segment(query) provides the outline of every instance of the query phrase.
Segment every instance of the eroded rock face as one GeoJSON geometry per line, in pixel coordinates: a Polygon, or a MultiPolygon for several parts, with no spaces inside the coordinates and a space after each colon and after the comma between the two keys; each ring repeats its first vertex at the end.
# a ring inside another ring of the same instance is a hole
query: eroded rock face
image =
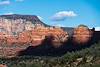
{"type": "Polygon", "coordinates": [[[53,46],[56,48],[61,46],[61,44],[62,46],[64,42],[68,41],[69,36],[67,32],[60,32],[60,34],[55,34],[57,35],[53,34],[54,36],[53,42],[53,46]]]}
{"type": "Polygon", "coordinates": [[[59,47],[64,44],[61,44],[69,39],[67,38],[69,37],[67,32],[63,31],[61,28],[52,26],[49,26],[40,21],[37,16],[33,15],[19,15],[13,14],[15,15],[1,15],[0,18],[0,54],[1,52],[0,57],[1,55],[6,56],[15,56],[17,55],[19,51],[23,50],[30,46],[36,47],[41,45],[41,43],[42,45],[47,36],[53,36],[53,40],[51,37],[51,42],[53,43],[49,44],[57,48],[58,47],[59,47]]]}
{"type": "Polygon", "coordinates": [[[28,15],[1,15],[0,18],[0,32],[5,32],[10,35],[13,34],[14,34],[14,35],[24,31],[27,30],[31,30],[36,26],[40,26],[37,24],[43,25],[41,26],[46,26],[46,24],[45,24],[39,20],[37,16],[33,15],[34,16],[28,15]]]}
{"type": "Polygon", "coordinates": [[[81,26],[78,27],[74,29],[74,36],[73,33],[73,29],[71,29],[71,32],[69,28],[67,31],[63,31],[65,30],[59,27],[49,26],[48,26],[40,21],[36,16],[19,15],[8,15],[6,16],[0,16],[0,54],[1,52],[0,57],[1,55],[8,56],[15,56],[19,53],[18,52],[23,50],[30,46],[35,47],[36,47],[40,46],[44,44],[49,44],[56,48],[57,48],[63,45],[63,43],[67,42],[69,39],[69,38],[73,36],[73,41],[71,41],[71,42],[75,41],[74,42],[81,44],[79,43],[86,43],[91,39],[92,33],[87,27],[81,26]],[[50,41],[48,43],[48,37],[50,41]],[[68,31],[69,29],[69,33],[68,31]],[[46,42],[47,40],[47,43],[46,42]]]}
{"type": "Polygon", "coordinates": [[[91,38],[92,37],[92,33],[87,27],[81,26],[79,27],[74,29],[73,41],[80,44],[83,43],[83,44],[88,42],[91,38]]]}
{"type": "MultiPolygon", "coordinates": [[[[68,33],[63,31],[61,28],[46,27],[40,26],[42,27],[36,27],[35,29],[31,30],[24,31],[20,33],[17,35],[10,35],[6,33],[1,33],[0,38],[0,46],[1,44],[0,48],[1,46],[0,51],[1,54],[0,55],[4,57],[13,57],[17,56],[19,52],[25,49],[30,46],[37,47],[45,44],[47,42],[45,40],[48,35],[48,37],[52,36],[54,38],[49,39],[51,43],[49,44],[56,48],[61,47],[59,46],[63,45],[64,42],[68,40],[68,33]]],[[[48,41],[47,46],[49,43],[48,41]]]]}
{"type": "Polygon", "coordinates": [[[61,42],[59,43],[66,41],[64,40],[68,40],[68,33],[63,31],[61,28],[52,27],[48,26],[39,20],[37,16],[33,15],[19,15],[16,14],[12,15],[1,15],[0,18],[0,43],[1,43],[0,45],[7,44],[7,45],[20,44],[24,45],[26,44],[30,44],[31,42],[32,46],[37,46],[42,43],[42,42],[45,38],[45,36],[53,35],[52,36],[54,37],[53,42],[61,42]]]}

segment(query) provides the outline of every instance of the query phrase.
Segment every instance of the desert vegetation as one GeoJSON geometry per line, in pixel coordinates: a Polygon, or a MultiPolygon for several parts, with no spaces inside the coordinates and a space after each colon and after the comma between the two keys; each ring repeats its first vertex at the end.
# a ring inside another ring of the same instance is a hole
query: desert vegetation
{"type": "Polygon", "coordinates": [[[1,56],[0,60],[0,64],[6,65],[8,67],[100,67],[100,40],[99,42],[92,45],[91,47],[83,49],[79,51],[76,51],[68,52],[62,56],[58,57],[43,56],[39,57],[41,56],[20,56],[13,58],[2,58],[1,56]]]}

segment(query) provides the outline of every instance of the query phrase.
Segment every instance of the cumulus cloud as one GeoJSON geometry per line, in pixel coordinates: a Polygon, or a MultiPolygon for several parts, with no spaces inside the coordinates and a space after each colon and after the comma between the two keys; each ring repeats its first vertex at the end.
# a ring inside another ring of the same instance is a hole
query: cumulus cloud
{"type": "Polygon", "coordinates": [[[60,12],[59,12],[52,16],[51,19],[54,21],[60,21],[64,20],[68,17],[74,17],[78,15],[73,11],[62,11],[60,12]]]}
{"type": "Polygon", "coordinates": [[[10,3],[10,1],[8,0],[2,0],[4,1],[0,1],[0,5],[9,5],[10,3]]]}

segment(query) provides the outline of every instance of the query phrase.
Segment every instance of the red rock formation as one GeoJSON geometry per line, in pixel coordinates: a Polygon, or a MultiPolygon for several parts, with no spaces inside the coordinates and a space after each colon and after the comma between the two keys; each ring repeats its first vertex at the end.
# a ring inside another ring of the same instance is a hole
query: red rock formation
{"type": "Polygon", "coordinates": [[[30,43],[31,39],[30,34],[30,32],[26,31],[24,33],[24,31],[18,35],[18,42],[21,43],[25,44],[26,43],[30,43]]]}
{"type": "Polygon", "coordinates": [[[38,29],[38,27],[34,29],[29,31],[24,31],[20,33],[17,35],[12,35],[5,33],[0,33],[0,38],[2,43],[2,39],[5,43],[5,44],[12,45],[16,43],[17,44],[18,42],[19,46],[21,44],[25,45],[26,44],[30,44],[30,42],[33,46],[37,46],[40,45],[45,38],[47,36],[51,35],[55,38],[51,41],[55,44],[52,46],[56,46],[54,47],[58,46],[62,45],[60,44],[68,40],[68,33],[63,31],[63,30],[59,28],[55,28],[43,27],[39,27],[38,29]],[[59,44],[61,45],[58,45],[59,44]]]}
{"type": "Polygon", "coordinates": [[[34,16],[24,15],[19,15],[13,14],[15,15],[4,15],[0,16],[0,44],[5,44],[9,45],[7,44],[11,45],[15,44],[15,43],[20,45],[21,44],[25,44],[23,45],[28,44],[32,44],[33,46],[37,46],[45,39],[45,35],[46,36],[52,35],[54,38],[53,43],[56,42],[60,43],[65,41],[66,39],[67,41],[68,34],[65,32],[60,28],[49,27],[49,26],[41,22],[38,18],[39,17],[34,16]]]}
{"type": "Polygon", "coordinates": [[[91,39],[92,33],[86,26],[80,26],[74,29],[74,31],[73,40],[77,43],[84,43],[82,44],[86,43],[91,39]]]}
{"type": "Polygon", "coordinates": [[[59,28],[53,28],[55,29],[51,28],[53,29],[47,28],[39,28],[32,31],[32,36],[31,36],[33,44],[35,41],[38,41],[38,43],[42,43],[40,42],[44,40],[46,36],[49,36],[51,35],[55,38],[51,41],[53,42],[53,46],[56,47],[60,46],[62,42],[64,42],[68,40],[68,34],[61,29],[59,28]]]}
{"type": "Polygon", "coordinates": [[[68,39],[68,33],[63,31],[62,29],[58,28],[51,28],[53,29],[45,27],[40,27],[42,28],[36,28],[32,30],[28,31],[30,30],[24,31],[22,32],[17,35],[11,35],[4,33],[0,33],[0,43],[2,46],[6,46],[4,45],[9,46],[10,46],[10,48],[8,47],[2,47],[0,48],[0,52],[3,53],[2,55],[10,57],[13,57],[17,55],[19,51],[23,50],[28,47],[25,46],[30,46],[30,45],[35,47],[41,45],[41,43],[45,40],[46,36],[51,36],[51,35],[55,38],[52,40],[52,44],[50,45],[52,45],[56,48],[61,46],[63,42],[67,41],[68,39]],[[22,47],[23,45],[24,47],[25,48],[22,47]]]}
{"type": "Polygon", "coordinates": [[[16,37],[14,36],[8,36],[7,39],[7,45],[11,45],[18,42],[16,37]]]}

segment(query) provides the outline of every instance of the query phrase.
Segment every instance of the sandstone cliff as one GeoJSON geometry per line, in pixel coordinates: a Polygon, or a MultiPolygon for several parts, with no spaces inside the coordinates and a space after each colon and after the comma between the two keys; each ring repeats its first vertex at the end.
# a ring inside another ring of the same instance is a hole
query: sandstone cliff
{"type": "Polygon", "coordinates": [[[15,14],[11,15],[1,15],[0,18],[0,41],[1,45],[4,44],[10,45],[15,44],[24,44],[22,45],[29,44],[33,44],[31,45],[36,46],[38,45],[44,40],[46,36],[52,35],[54,38],[53,42],[61,42],[59,43],[66,41],[64,40],[68,40],[68,33],[64,31],[59,27],[50,26],[45,24],[39,20],[37,16],[33,15],[20,15],[15,14]]]}

